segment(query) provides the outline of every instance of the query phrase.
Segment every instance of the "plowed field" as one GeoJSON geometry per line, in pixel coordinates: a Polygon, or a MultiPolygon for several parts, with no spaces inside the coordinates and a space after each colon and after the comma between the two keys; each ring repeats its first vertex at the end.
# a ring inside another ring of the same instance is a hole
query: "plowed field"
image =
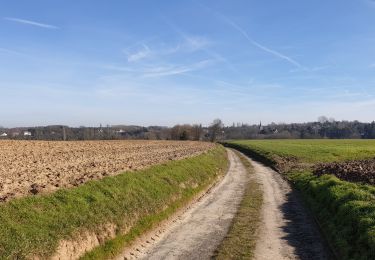
{"type": "Polygon", "coordinates": [[[88,141],[66,142],[26,141],[0,141],[0,201],[8,201],[12,198],[52,191],[57,189],[77,186],[89,180],[101,178],[107,176],[114,175],[127,170],[136,170],[171,160],[177,160],[201,154],[214,146],[210,143],[197,142],[159,141],[88,141]]]}
{"type": "Polygon", "coordinates": [[[347,181],[354,182],[360,182],[375,185],[375,158],[371,159],[341,162],[325,163],[319,164],[315,166],[314,173],[319,176],[325,174],[333,174],[340,179],[347,181]]]}

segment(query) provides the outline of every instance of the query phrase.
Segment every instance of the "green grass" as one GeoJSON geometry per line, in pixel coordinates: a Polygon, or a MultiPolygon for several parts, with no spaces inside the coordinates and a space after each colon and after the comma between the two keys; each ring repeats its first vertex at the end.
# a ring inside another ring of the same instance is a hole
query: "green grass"
{"type": "Polygon", "coordinates": [[[74,238],[75,234],[85,231],[100,232],[100,227],[109,223],[116,225],[118,237],[104,246],[89,258],[103,259],[112,256],[121,250],[123,246],[135,237],[172,213],[180,206],[209,185],[221,174],[225,172],[227,167],[227,161],[225,149],[219,146],[204,154],[191,158],[178,161],[173,161],[136,172],[128,172],[115,176],[89,182],[76,188],[60,190],[50,195],[34,196],[13,200],[0,206],[0,259],[23,259],[37,256],[44,260],[54,253],[60,240],[74,238]],[[133,227],[127,234],[122,234],[124,229],[133,227]]]}
{"type": "Polygon", "coordinates": [[[375,187],[370,185],[361,185],[340,180],[331,175],[315,176],[308,170],[310,165],[321,162],[327,162],[370,158],[375,157],[375,140],[243,140],[227,142],[228,146],[234,147],[273,167],[278,168],[278,164],[289,160],[295,163],[307,164],[304,171],[285,172],[286,176],[300,192],[306,203],[314,214],[320,225],[325,236],[340,259],[375,259],[375,187]]]}
{"type": "Polygon", "coordinates": [[[278,157],[291,157],[303,162],[310,163],[327,162],[348,160],[365,159],[375,157],[375,140],[328,140],[323,140],[241,140],[229,141],[228,143],[240,145],[267,157],[271,159],[274,159],[278,157]]]}
{"type": "Polygon", "coordinates": [[[319,177],[307,172],[289,174],[289,178],[303,195],[304,199],[315,215],[326,237],[338,255],[340,259],[354,259],[358,260],[363,259],[375,259],[375,187],[373,186],[356,184],[342,181],[331,175],[326,175],[319,177]]]}
{"type": "MultiPolygon", "coordinates": [[[[226,236],[216,251],[213,259],[252,259],[258,237],[257,232],[261,218],[261,209],[263,201],[263,193],[259,183],[257,182],[255,178],[251,178],[247,186],[242,200],[239,207],[238,211],[226,236]]],[[[237,153],[249,174],[254,174],[252,166],[245,156],[239,153],[237,153]]]]}

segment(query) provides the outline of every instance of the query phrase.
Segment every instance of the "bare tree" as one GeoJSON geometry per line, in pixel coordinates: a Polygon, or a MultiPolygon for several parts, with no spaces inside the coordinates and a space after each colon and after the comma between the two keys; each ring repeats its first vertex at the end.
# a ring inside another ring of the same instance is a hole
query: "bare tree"
{"type": "Polygon", "coordinates": [[[330,121],[329,120],[326,116],[319,116],[318,118],[318,122],[322,124],[330,121]]]}
{"type": "Polygon", "coordinates": [[[213,142],[214,142],[221,136],[224,125],[220,119],[216,119],[210,124],[209,131],[210,141],[213,142]]]}
{"type": "Polygon", "coordinates": [[[63,141],[67,141],[65,140],[67,139],[65,126],[62,126],[62,129],[63,141]]]}
{"type": "Polygon", "coordinates": [[[193,138],[192,139],[196,141],[197,141],[201,140],[203,132],[202,126],[201,124],[199,125],[193,125],[192,128],[192,134],[193,138]]]}

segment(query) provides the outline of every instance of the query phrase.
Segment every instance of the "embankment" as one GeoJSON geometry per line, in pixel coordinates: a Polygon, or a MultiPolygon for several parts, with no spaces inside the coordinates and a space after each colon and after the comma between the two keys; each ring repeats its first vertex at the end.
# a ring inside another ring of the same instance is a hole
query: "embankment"
{"type": "Polygon", "coordinates": [[[78,187],[67,189],[63,189],[51,194],[31,196],[12,200],[0,205],[0,259],[47,259],[51,258],[72,259],[80,257],[86,252],[100,246],[92,253],[85,256],[90,259],[104,259],[115,255],[119,252],[137,236],[152,228],[179,208],[190,201],[194,196],[208,187],[220,176],[225,173],[228,165],[226,150],[220,146],[216,147],[200,155],[190,158],[154,166],[140,171],[126,172],[122,174],[88,182],[78,187]]]}

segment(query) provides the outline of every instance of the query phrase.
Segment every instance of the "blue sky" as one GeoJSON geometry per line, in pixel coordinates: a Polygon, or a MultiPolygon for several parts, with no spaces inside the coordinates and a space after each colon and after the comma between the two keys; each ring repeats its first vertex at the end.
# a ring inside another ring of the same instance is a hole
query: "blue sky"
{"type": "Polygon", "coordinates": [[[260,122],[302,122],[315,120],[321,115],[348,120],[375,121],[375,0],[295,0],[191,1],[61,0],[1,0],[0,5],[0,125],[11,126],[66,124],[73,126],[107,124],[170,125],[180,123],[207,123],[219,117],[227,124],[234,122],[255,123],[260,122]]]}

